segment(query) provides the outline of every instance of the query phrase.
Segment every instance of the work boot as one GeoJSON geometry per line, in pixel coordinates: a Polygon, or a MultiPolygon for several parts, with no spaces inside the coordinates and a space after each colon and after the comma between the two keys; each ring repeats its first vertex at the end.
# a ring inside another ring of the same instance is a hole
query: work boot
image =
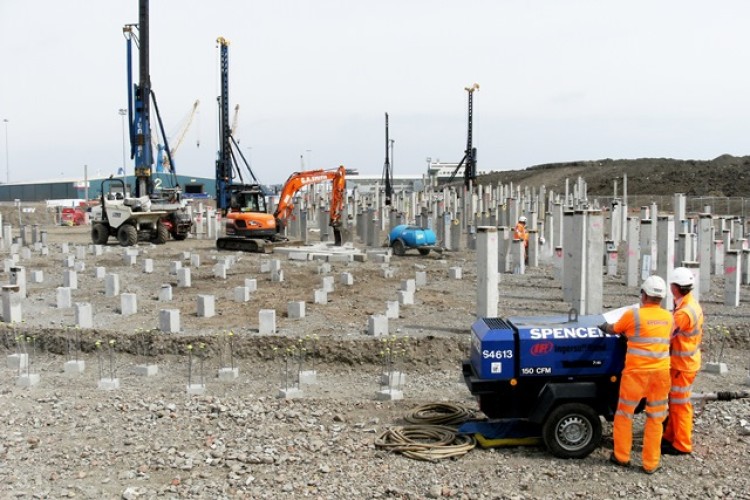
{"type": "Polygon", "coordinates": [[[673,444],[667,441],[668,442],[662,442],[661,449],[661,453],[664,455],[672,455],[674,456],[689,455],[691,452],[682,451],[674,447],[673,444]]]}
{"type": "Polygon", "coordinates": [[[647,469],[644,467],[642,468],[643,472],[649,475],[653,474],[658,471],[662,468],[662,464],[660,460],[659,462],[656,467],[655,467],[652,469],[647,469]]]}
{"type": "Polygon", "coordinates": [[[623,467],[629,467],[630,465],[630,461],[624,462],[619,461],[616,457],[613,451],[609,457],[609,461],[614,464],[623,467]]]}

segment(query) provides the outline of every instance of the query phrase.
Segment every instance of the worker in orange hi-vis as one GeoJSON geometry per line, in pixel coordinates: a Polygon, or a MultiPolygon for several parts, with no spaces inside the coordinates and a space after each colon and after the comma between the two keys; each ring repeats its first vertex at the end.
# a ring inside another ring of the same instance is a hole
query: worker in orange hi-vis
{"type": "Polygon", "coordinates": [[[525,216],[520,216],[514,230],[514,239],[523,240],[525,247],[528,247],[528,231],[526,227],[527,219],[525,216]]]}
{"type": "Polygon", "coordinates": [[[609,460],[619,466],[629,466],[632,446],[632,429],[634,412],[642,399],[646,398],[646,416],[642,452],[642,470],[648,474],[652,474],[661,468],[661,441],[663,430],[663,422],[667,415],[670,383],[670,361],[669,346],[674,323],[672,314],[660,305],[666,294],[666,283],[659,276],[651,276],[642,283],[640,297],[640,307],[627,310],[615,324],[604,323],[598,327],[606,333],[623,335],[627,340],[625,366],[621,376],[618,405],[614,418],[613,432],[614,436],[614,450],[609,460]]]}
{"type": "Polygon", "coordinates": [[[691,389],[697,373],[701,367],[701,354],[700,347],[704,319],[702,309],[692,292],[695,280],[693,273],[685,267],[674,268],[670,281],[671,290],[675,300],[674,314],[675,329],[671,342],[671,365],[670,369],[671,383],[669,398],[669,416],[665,427],[661,450],[662,454],[675,455],[683,455],[692,453],[692,440],[693,410],[691,402],[691,389]]]}
{"type": "Polygon", "coordinates": [[[524,245],[524,254],[526,262],[528,263],[528,240],[529,236],[528,231],[526,227],[527,219],[525,216],[520,216],[516,225],[514,229],[514,234],[513,239],[518,240],[522,240],[524,245]]]}

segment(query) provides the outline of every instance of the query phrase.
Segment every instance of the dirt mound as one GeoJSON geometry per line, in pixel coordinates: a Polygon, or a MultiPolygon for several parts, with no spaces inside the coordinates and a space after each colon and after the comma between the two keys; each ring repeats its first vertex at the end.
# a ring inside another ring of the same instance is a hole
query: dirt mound
{"type": "Polygon", "coordinates": [[[628,195],[671,195],[679,191],[689,196],[743,196],[750,191],[750,156],[737,157],[726,154],[711,160],[682,160],[663,158],[619,159],[605,159],[536,165],[522,170],[495,172],[479,176],[478,184],[512,183],[532,187],[545,186],[558,192],[564,191],[566,178],[573,180],[579,176],[587,181],[589,195],[612,196],[615,178],[618,180],[618,191],[622,192],[622,175],[627,174],[628,195]]]}

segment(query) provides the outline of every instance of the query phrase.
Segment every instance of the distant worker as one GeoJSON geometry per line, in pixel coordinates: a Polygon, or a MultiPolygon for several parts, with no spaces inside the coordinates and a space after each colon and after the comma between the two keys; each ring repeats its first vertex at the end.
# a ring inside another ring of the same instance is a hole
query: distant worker
{"type": "Polygon", "coordinates": [[[526,248],[528,245],[528,231],[526,228],[527,218],[524,216],[520,216],[515,227],[514,238],[515,239],[523,240],[526,248]]]}
{"type": "Polygon", "coordinates": [[[613,425],[614,441],[614,450],[608,460],[620,466],[629,466],[632,447],[632,429],[634,413],[641,399],[646,398],[646,420],[644,431],[642,453],[642,468],[645,473],[652,474],[661,468],[661,453],[660,447],[663,430],[663,422],[667,414],[670,383],[670,364],[669,345],[674,323],[671,313],[659,305],[666,295],[666,283],[659,276],[650,276],[642,284],[640,294],[640,307],[627,310],[615,324],[604,323],[598,327],[606,333],[623,335],[627,340],[625,366],[621,376],[619,399],[613,425]]]}
{"type": "Polygon", "coordinates": [[[528,262],[528,240],[529,236],[528,231],[526,227],[527,219],[525,216],[520,216],[514,230],[514,239],[523,241],[524,249],[524,257],[527,264],[528,262]]]}
{"type": "Polygon", "coordinates": [[[662,453],[670,455],[683,455],[692,453],[692,440],[693,410],[691,402],[691,387],[701,366],[701,353],[700,348],[704,318],[702,309],[692,292],[695,280],[693,273],[685,267],[678,267],[673,271],[670,284],[675,306],[673,315],[675,327],[671,342],[671,386],[669,396],[669,415],[662,442],[662,453]]]}

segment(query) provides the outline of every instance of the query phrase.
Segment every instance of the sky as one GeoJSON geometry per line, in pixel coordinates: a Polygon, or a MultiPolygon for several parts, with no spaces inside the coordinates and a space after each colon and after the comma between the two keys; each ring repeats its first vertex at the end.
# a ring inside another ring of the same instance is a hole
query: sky
{"type": "MultiPolygon", "coordinates": [[[[516,170],[543,163],[606,158],[670,157],[684,159],[710,159],[723,154],[746,155],[750,141],[750,70],[748,66],[750,3],[745,0],[700,1],[692,0],[377,0],[151,0],[150,5],[150,74],[168,137],[173,143],[197,99],[201,104],[173,160],[178,174],[214,178],[218,139],[219,51],[216,40],[219,35],[229,40],[229,106],[239,105],[236,137],[256,176],[264,184],[282,183],[293,171],[344,166],[369,175],[381,175],[385,158],[384,114],[389,112],[394,175],[426,173],[427,159],[456,163],[463,157],[467,138],[467,86],[480,84],[474,95],[473,145],[478,149],[478,171],[516,170]]],[[[138,21],[138,0],[0,0],[0,182],[44,181],[113,173],[123,166],[123,121],[117,110],[127,106],[126,44],[121,27],[138,21]]],[[[125,172],[133,173],[133,160],[125,158],[125,172]]]]}

